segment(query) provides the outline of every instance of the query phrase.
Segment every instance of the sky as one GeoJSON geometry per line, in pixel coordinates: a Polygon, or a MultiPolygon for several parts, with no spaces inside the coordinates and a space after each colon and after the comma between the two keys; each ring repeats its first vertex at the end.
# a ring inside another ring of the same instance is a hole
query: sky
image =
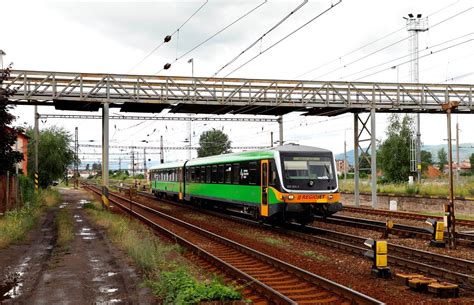
{"type": "MultiPolygon", "coordinates": [[[[335,0],[307,1],[190,1],[0,1],[3,26],[0,36],[0,47],[6,54],[3,59],[4,65],[13,61],[15,69],[50,71],[112,73],[189,76],[212,76],[255,41],[255,45],[216,75],[249,78],[350,81],[409,82],[411,78],[409,60],[409,40],[404,17],[410,13],[427,15],[428,30],[419,34],[420,62],[420,82],[474,84],[474,0],[420,0],[414,1],[344,0],[326,13],[241,68],[237,68],[325,10],[339,2],[335,0]],[[302,6],[261,39],[257,40],[298,6],[302,6]],[[243,18],[211,39],[210,37],[239,18],[243,18]],[[171,42],[160,45],[166,35],[172,35],[171,42]],[[163,64],[172,63],[170,70],[162,70],[163,64]],[[205,41],[199,48],[192,49],[205,41]],[[193,64],[187,63],[193,57],[193,64]]],[[[353,149],[353,114],[347,114],[335,117],[304,117],[297,113],[284,115],[284,141],[288,142],[327,148],[337,153],[344,152],[344,141],[348,150],[353,149]]],[[[110,121],[110,145],[159,146],[160,134],[164,139],[165,146],[186,146],[189,133],[187,123],[155,121],[110,121]]],[[[201,133],[212,128],[219,129],[228,134],[233,146],[269,146],[272,131],[275,140],[279,139],[277,123],[192,122],[191,143],[197,143],[201,133]]],[[[73,133],[75,126],[79,127],[79,143],[101,144],[101,124],[99,120],[68,120],[48,119],[40,121],[40,129],[58,125],[73,133]]],[[[444,143],[446,137],[446,115],[421,115],[422,142],[428,145],[444,143]]],[[[461,143],[474,143],[474,124],[470,113],[452,117],[454,122],[459,121],[461,143]]],[[[13,112],[17,117],[16,125],[33,126],[33,107],[17,106],[13,112]]],[[[100,149],[81,148],[82,164],[100,161],[100,149]]],[[[378,114],[376,135],[379,140],[385,139],[386,114],[378,114]]],[[[165,160],[170,161],[187,158],[187,151],[165,151],[165,160]]],[[[76,112],[57,111],[50,107],[39,107],[39,114],[84,114],[76,112]]],[[[118,155],[111,155],[111,168],[118,168],[118,155]]],[[[157,160],[160,156],[149,154],[148,159],[157,160]]],[[[127,151],[111,150],[112,153],[130,153],[127,151]]],[[[118,114],[114,108],[110,115],[118,114]]]]}

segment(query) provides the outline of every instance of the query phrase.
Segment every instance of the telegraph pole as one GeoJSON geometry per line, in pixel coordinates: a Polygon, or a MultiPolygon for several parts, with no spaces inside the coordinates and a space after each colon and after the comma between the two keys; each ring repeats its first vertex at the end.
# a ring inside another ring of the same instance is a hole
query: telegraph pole
{"type": "Polygon", "coordinates": [[[273,146],[273,130],[271,133],[271,144],[270,142],[272,148],[273,146]]]}
{"type": "Polygon", "coordinates": [[[457,164],[456,169],[456,181],[459,182],[460,174],[460,166],[459,149],[459,124],[457,120],[456,125],[456,160],[457,164]]]}
{"type": "Polygon", "coordinates": [[[79,184],[78,183],[79,176],[78,163],[79,163],[78,156],[78,127],[75,127],[75,155],[74,174],[74,188],[77,189],[79,184]]]}
{"type": "Polygon", "coordinates": [[[134,156],[135,158],[134,152],[132,149],[132,177],[136,176],[135,175],[135,163],[134,156]]]}
{"type": "Polygon", "coordinates": [[[451,134],[451,113],[454,109],[458,107],[459,102],[447,102],[449,103],[442,104],[442,108],[447,114],[448,145],[448,151],[449,173],[449,203],[445,207],[445,211],[447,214],[448,222],[447,226],[448,234],[448,242],[450,249],[456,249],[455,228],[454,198],[453,181],[452,151],[451,134]]]}
{"type": "Polygon", "coordinates": [[[34,178],[35,192],[38,192],[39,186],[39,159],[38,155],[39,145],[39,117],[37,105],[35,105],[34,108],[35,117],[34,130],[34,143],[35,167],[34,178]]]}
{"type": "Polygon", "coordinates": [[[160,136],[160,163],[163,164],[164,162],[164,156],[163,152],[164,154],[163,145],[163,136],[160,136]]]}

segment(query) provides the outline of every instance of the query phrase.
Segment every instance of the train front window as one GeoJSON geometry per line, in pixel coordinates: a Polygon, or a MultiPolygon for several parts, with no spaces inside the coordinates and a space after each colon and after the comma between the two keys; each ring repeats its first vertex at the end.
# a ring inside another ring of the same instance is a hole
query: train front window
{"type": "Polygon", "coordinates": [[[298,155],[282,155],[283,179],[287,188],[292,189],[315,190],[321,190],[336,189],[336,181],[334,173],[332,156],[327,154],[319,156],[298,154],[298,155]]]}

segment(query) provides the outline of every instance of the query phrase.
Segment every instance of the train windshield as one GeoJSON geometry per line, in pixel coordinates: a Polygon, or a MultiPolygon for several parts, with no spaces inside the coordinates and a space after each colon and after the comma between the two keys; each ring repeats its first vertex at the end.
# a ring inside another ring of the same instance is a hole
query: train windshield
{"type": "Polygon", "coordinates": [[[330,155],[323,156],[291,155],[282,155],[283,179],[287,188],[291,189],[314,190],[321,190],[336,189],[336,184],[335,173],[334,173],[332,156],[330,155]]]}

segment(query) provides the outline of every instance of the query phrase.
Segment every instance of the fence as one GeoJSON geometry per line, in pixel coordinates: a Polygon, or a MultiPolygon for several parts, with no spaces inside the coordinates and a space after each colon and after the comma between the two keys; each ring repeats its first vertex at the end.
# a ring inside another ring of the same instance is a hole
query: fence
{"type": "Polygon", "coordinates": [[[22,196],[20,188],[20,184],[18,176],[12,176],[7,173],[7,175],[0,175],[0,216],[5,214],[4,213],[10,210],[22,207],[23,203],[21,198],[22,196]]]}

